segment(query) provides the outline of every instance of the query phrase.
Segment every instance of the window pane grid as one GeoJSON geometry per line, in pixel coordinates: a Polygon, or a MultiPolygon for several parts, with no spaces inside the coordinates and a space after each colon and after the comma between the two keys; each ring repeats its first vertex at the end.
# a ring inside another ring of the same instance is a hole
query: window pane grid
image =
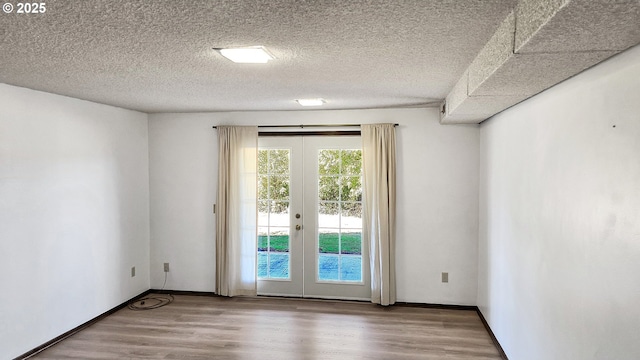
{"type": "Polygon", "coordinates": [[[318,281],[362,282],[362,240],[361,236],[362,228],[362,203],[361,150],[332,150],[320,150],[318,156],[318,198],[319,202],[318,225],[318,281]]]}
{"type": "Polygon", "coordinates": [[[258,278],[265,279],[290,279],[290,253],[289,218],[290,194],[289,190],[290,182],[290,149],[259,149],[258,160],[258,172],[259,176],[258,191],[258,200],[259,218],[258,223],[260,227],[258,238],[258,278]]]}

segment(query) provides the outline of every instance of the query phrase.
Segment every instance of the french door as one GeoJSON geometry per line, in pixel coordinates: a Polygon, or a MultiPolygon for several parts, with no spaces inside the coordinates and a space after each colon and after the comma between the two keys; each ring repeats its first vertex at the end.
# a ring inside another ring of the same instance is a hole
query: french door
{"type": "Polygon", "coordinates": [[[368,253],[368,246],[362,238],[362,162],[360,137],[297,136],[293,137],[259,137],[258,182],[258,294],[268,295],[370,300],[370,287],[368,253]]]}

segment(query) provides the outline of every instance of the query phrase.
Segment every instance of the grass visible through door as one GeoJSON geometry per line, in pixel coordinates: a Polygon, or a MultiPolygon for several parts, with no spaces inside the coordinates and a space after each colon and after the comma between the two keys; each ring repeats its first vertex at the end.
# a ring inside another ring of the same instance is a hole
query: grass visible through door
{"type": "MultiPolygon", "coordinates": [[[[362,244],[360,232],[345,232],[341,233],[320,233],[319,237],[318,278],[325,281],[361,281],[361,266],[362,244]]],[[[259,276],[266,277],[268,272],[271,278],[288,278],[289,250],[289,235],[271,235],[270,237],[258,236],[258,270],[259,276]]]]}

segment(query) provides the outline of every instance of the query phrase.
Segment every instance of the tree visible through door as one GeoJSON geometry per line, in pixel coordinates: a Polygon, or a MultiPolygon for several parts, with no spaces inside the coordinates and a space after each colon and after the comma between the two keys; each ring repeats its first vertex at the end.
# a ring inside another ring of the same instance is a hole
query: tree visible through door
{"type": "Polygon", "coordinates": [[[258,274],[258,278],[266,279],[290,279],[290,220],[289,216],[290,200],[290,149],[260,149],[258,155],[258,274]]]}
{"type": "Polygon", "coordinates": [[[362,154],[360,149],[320,149],[318,155],[318,281],[349,281],[362,282],[362,177],[361,173],[362,165],[362,154]]]}
{"type": "Polygon", "coordinates": [[[362,157],[360,137],[260,137],[259,142],[258,167],[258,271],[258,294],[358,299],[366,299],[370,296],[368,260],[368,249],[362,241],[362,157]]]}

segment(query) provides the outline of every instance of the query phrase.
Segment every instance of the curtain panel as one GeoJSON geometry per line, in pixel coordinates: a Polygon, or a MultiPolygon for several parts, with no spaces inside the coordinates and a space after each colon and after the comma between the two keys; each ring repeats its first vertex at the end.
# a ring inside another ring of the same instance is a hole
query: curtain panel
{"type": "Polygon", "coordinates": [[[258,148],[258,126],[217,126],[219,146],[218,157],[218,184],[216,222],[216,294],[224,296],[233,296],[242,295],[255,296],[257,292],[256,267],[257,259],[257,160],[258,148]]]}
{"type": "Polygon", "coordinates": [[[396,149],[395,128],[393,124],[369,124],[361,126],[361,133],[363,148],[363,175],[364,193],[363,236],[369,244],[370,252],[371,286],[371,302],[385,306],[395,304],[396,298],[395,261],[396,205],[396,149]]]}

